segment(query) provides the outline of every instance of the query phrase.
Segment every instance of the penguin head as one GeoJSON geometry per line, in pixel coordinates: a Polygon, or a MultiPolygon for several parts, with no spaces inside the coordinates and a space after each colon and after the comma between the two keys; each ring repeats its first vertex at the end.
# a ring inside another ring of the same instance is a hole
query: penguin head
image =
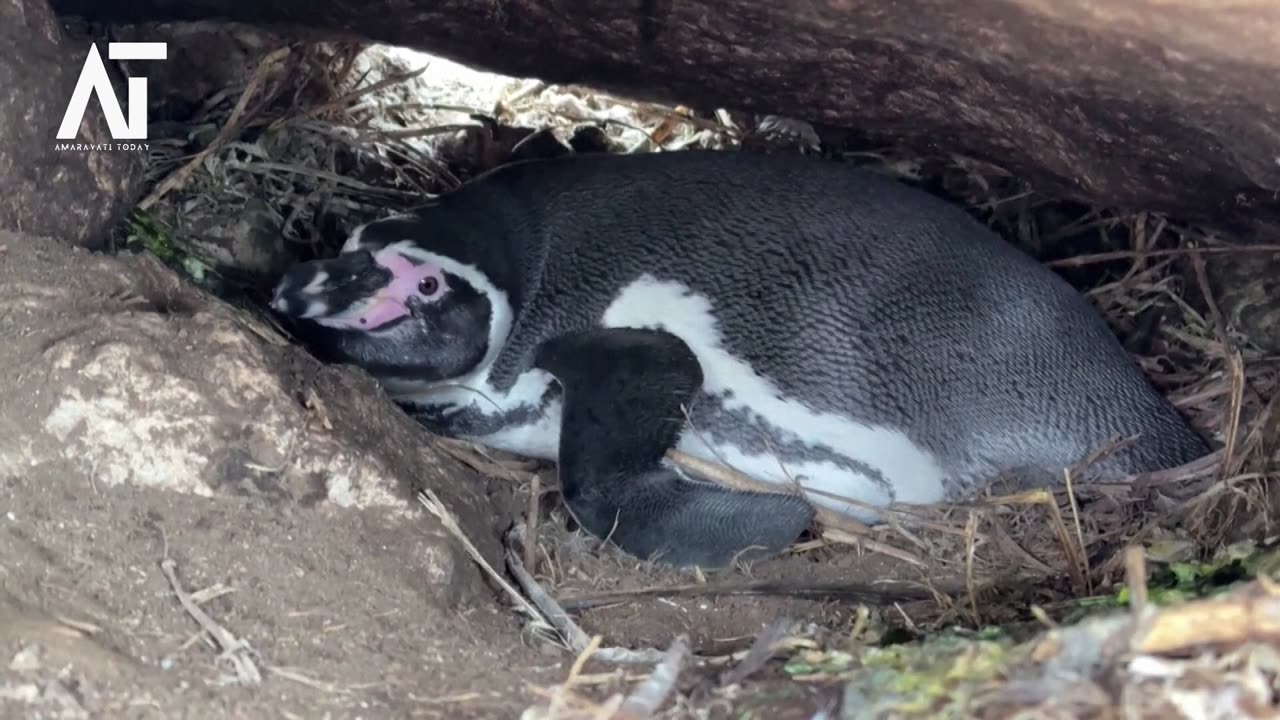
{"type": "Polygon", "coordinates": [[[294,265],[278,280],[271,303],[272,309],[296,322],[309,345],[327,360],[358,365],[378,378],[428,384],[443,382],[467,375],[487,361],[496,343],[494,320],[503,314],[504,298],[473,268],[427,252],[407,240],[373,249],[351,244],[335,258],[314,260],[294,265]]]}
{"type": "Polygon", "coordinates": [[[395,280],[392,269],[377,262],[368,250],[359,250],[330,259],[314,260],[297,264],[288,269],[276,285],[271,305],[275,311],[292,318],[310,320],[329,327],[345,327],[354,323],[362,327],[368,324],[371,306],[375,299],[395,280]]]}

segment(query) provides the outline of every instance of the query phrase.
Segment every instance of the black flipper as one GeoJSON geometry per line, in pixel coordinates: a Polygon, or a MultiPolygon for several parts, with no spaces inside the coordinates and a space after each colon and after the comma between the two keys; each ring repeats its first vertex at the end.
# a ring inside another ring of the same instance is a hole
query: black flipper
{"type": "Polygon", "coordinates": [[[688,480],[661,463],[666,452],[675,446],[687,421],[681,406],[688,406],[703,383],[703,372],[695,355],[681,339],[664,331],[619,328],[590,330],[558,337],[541,345],[534,364],[555,376],[564,389],[558,472],[564,500],[578,523],[593,536],[606,538],[631,555],[679,566],[723,567],[737,558],[748,559],[780,552],[813,523],[814,508],[800,496],[738,491],[710,483],[688,480]]]}

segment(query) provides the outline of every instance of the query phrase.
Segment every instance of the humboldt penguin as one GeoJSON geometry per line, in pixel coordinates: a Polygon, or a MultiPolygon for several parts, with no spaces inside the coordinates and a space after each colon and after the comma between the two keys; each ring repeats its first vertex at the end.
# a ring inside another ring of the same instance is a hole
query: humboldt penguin
{"type": "Polygon", "coordinates": [[[636,556],[705,569],[780,551],[811,525],[815,504],[872,523],[888,504],[960,501],[999,475],[1043,486],[1118,435],[1134,441],[1095,463],[1081,482],[1173,467],[1207,454],[1209,445],[1153,387],[1093,307],[1064,280],[951,203],[882,175],[841,162],[786,154],[761,155],[738,151],[684,151],[629,155],[582,155],[504,165],[412,211],[387,216],[354,229],[337,257],[296,264],[278,282],[271,306],[295,322],[308,346],[323,359],[364,367],[412,416],[437,433],[556,463],[564,502],[580,527],[636,556]],[[735,469],[779,492],[746,492],[688,477],[667,458],[672,449],[735,469]]]}

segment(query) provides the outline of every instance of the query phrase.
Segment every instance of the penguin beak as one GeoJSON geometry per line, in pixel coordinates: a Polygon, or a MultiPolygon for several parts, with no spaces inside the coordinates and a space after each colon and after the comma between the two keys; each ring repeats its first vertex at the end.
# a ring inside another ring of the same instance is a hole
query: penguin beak
{"type": "Polygon", "coordinates": [[[275,287],[270,305],[276,312],[299,319],[334,320],[345,324],[348,316],[357,314],[364,308],[377,301],[379,295],[394,279],[394,272],[376,262],[372,254],[364,249],[332,258],[313,260],[298,264],[289,269],[275,287]]]}

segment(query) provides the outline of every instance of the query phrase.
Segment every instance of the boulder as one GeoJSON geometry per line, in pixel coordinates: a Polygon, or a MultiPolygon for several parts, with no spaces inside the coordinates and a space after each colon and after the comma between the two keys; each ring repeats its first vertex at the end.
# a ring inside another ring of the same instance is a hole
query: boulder
{"type": "Polygon", "coordinates": [[[84,478],[88,489],[143,488],[206,498],[237,497],[309,514],[320,523],[346,511],[372,513],[385,532],[401,539],[386,550],[421,583],[424,596],[445,606],[474,601],[485,589],[473,562],[416,500],[418,489],[433,488],[493,564],[501,565],[500,521],[477,474],[437,451],[424,431],[386,398],[369,376],[352,368],[323,365],[282,337],[260,318],[206,295],[150,255],[111,257],[61,248],[47,239],[0,232],[0,334],[9,339],[0,349],[0,478],[51,475],[84,478]]]}
{"type": "Polygon", "coordinates": [[[900,142],[926,152],[968,154],[1000,165],[1046,192],[1099,205],[1159,211],[1248,233],[1280,228],[1280,5],[1268,0],[1103,0],[1010,0],[865,2],[813,0],[780,4],[763,0],[618,3],[599,0],[569,3],[547,0],[495,3],[488,0],[284,0],[268,3],[237,0],[53,0],[58,11],[105,22],[222,19],[409,46],[493,71],[538,77],[548,82],[585,84],[635,97],[683,104],[707,111],[720,107],[781,115],[856,132],[863,143],[900,142]]]}
{"type": "MultiPolygon", "coordinates": [[[[57,136],[92,44],[89,38],[70,38],[45,0],[7,0],[0,4],[0,190],[0,229],[53,237],[77,245],[100,247],[106,243],[111,230],[137,200],[147,157],[146,141],[114,139],[96,96],[91,97],[74,137],[60,140],[57,136]]],[[[127,118],[127,90],[122,78],[108,57],[106,42],[98,38],[97,47],[127,118]]]]}

